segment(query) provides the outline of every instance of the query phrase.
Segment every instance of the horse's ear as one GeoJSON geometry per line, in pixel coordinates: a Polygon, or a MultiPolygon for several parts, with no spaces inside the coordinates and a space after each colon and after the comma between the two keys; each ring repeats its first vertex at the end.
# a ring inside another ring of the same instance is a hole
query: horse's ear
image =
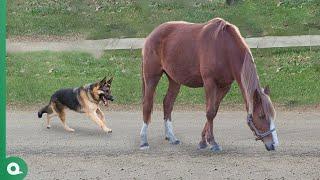
{"type": "Polygon", "coordinates": [[[270,89],[268,84],[264,89],[264,93],[268,95],[270,95],[270,89]]]}
{"type": "Polygon", "coordinates": [[[261,97],[259,92],[257,88],[254,92],[253,99],[253,103],[256,104],[260,104],[261,102],[261,97]]]}

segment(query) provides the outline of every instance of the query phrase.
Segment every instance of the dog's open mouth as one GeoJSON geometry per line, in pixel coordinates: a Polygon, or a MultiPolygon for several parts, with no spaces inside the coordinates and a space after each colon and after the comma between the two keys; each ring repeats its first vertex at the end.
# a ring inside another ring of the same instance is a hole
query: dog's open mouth
{"type": "Polygon", "coordinates": [[[113,96],[108,95],[104,96],[106,95],[102,96],[102,101],[105,106],[108,106],[108,101],[113,101],[113,99],[114,101],[113,96]]]}
{"type": "Polygon", "coordinates": [[[102,96],[102,101],[105,106],[108,106],[108,101],[106,97],[104,96],[102,96]]]}

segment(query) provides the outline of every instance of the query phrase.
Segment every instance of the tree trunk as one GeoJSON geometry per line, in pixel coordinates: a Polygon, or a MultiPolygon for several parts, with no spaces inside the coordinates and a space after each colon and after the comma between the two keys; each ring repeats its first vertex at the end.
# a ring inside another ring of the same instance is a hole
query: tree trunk
{"type": "Polygon", "coordinates": [[[233,5],[236,0],[226,0],[226,4],[229,5],[233,5]]]}

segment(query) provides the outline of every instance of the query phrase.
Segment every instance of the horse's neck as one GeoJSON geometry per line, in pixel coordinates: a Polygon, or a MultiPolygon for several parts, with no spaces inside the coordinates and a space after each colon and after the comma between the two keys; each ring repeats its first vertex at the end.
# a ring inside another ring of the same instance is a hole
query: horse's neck
{"type": "Polygon", "coordinates": [[[239,83],[238,81],[244,99],[246,104],[246,107],[248,114],[252,114],[253,112],[253,96],[256,89],[260,90],[260,87],[259,80],[253,58],[250,51],[248,52],[246,52],[243,63],[240,77],[241,81],[239,83]]]}

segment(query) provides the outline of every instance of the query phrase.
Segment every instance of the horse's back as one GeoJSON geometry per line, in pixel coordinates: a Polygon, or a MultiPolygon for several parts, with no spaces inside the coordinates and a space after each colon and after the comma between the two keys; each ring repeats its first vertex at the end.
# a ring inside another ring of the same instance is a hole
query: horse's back
{"type": "Polygon", "coordinates": [[[144,57],[144,61],[151,61],[146,63],[158,64],[169,76],[177,82],[191,87],[199,87],[203,86],[203,80],[202,75],[206,72],[202,72],[204,68],[199,68],[202,66],[207,66],[206,71],[210,70],[211,72],[215,71],[215,64],[225,65],[225,62],[216,63],[217,59],[213,58],[221,53],[221,40],[217,41],[220,28],[227,22],[219,18],[216,18],[206,23],[200,24],[191,23],[178,21],[179,22],[168,22],[160,25],[148,36],[143,51],[144,57]]]}
{"type": "Polygon", "coordinates": [[[193,23],[182,21],[172,21],[164,23],[155,28],[149,35],[146,39],[144,49],[152,47],[152,49],[162,48],[163,47],[167,47],[167,51],[173,49],[170,45],[174,44],[177,47],[189,48],[185,45],[192,45],[192,44],[197,45],[199,39],[207,38],[206,31],[214,32],[216,28],[215,25],[220,21],[226,22],[224,20],[219,18],[215,18],[205,23],[193,23]],[[191,43],[189,44],[182,44],[187,41],[191,43]]]}
{"type": "Polygon", "coordinates": [[[201,28],[203,24],[188,23],[190,22],[180,21],[170,21],[172,22],[167,22],[160,25],[153,30],[146,39],[146,41],[143,50],[145,51],[148,49],[150,49],[158,51],[168,43],[175,41],[176,42],[181,42],[181,41],[186,39],[185,35],[188,33],[192,32],[192,30],[196,30],[201,28]]]}

